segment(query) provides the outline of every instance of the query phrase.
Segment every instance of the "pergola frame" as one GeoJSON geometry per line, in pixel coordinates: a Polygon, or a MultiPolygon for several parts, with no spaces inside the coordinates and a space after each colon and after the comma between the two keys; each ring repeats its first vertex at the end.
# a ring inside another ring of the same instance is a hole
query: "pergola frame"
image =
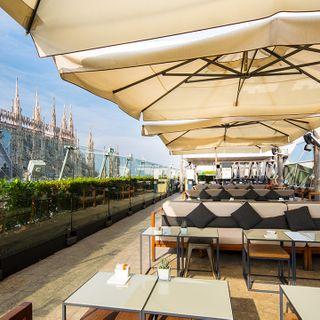
{"type": "Polygon", "coordinates": [[[175,77],[182,77],[183,79],[165,93],[152,102],[140,112],[144,112],[156,103],[184,84],[191,83],[226,80],[233,79],[239,79],[234,105],[238,107],[240,94],[246,80],[255,77],[289,76],[292,75],[305,75],[320,84],[320,79],[307,72],[302,68],[320,64],[320,60],[299,64],[295,64],[288,60],[288,58],[293,56],[304,50],[320,54],[320,49],[312,47],[312,43],[308,45],[290,45],[282,46],[293,50],[285,54],[281,55],[267,47],[253,50],[249,50],[254,52],[249,64],[248,51],[244,51],[242,54],[240,71],[230,67],[220,62],[219,59],[227,55],[219,55],[212,59],[205,57],[189,59],[147,77],[134,82],[113,91],[114,95],[115,94],[158,76],[175,77]],[[275,59],[253,70],[252,69],[253,62],[259,49],[275,59]],[[174,72],[174,70],[191,63],[197,60],[201,60],[205,63],[195,71],[191,73],[181,72],[174,72]],[[211,64],[221,69],[221,73],[200,73],[211,64]],[[264,70],[280,62],[284,63],[288,66],[266,70],[264,70]]]}

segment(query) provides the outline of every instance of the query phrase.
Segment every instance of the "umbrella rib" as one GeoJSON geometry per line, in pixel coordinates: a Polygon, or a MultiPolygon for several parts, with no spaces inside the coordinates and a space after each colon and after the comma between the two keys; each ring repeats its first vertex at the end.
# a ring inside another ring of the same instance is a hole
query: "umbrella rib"
{"type": "Polygon", "coordinates": [[[277,129],[264,123],[260,121],[258,123],[266,127],[279,133],[288,137],[290,136],[288,134],[277,129]]]}
{"type": "Polygon", "coordinates": [[[190,131],[191,130],[188,130],[186,131],[177,137],[166,144],[164,145],[168,146],[172,143],[176,141],[177,140],[182,137],[190,131]]]}
{"type": "MultiPolygon", "coordinates": [[[[241,75],[241,72],[238,71],[225,65],[219,63],[215,61],[212,61],[211,64],[215,65],[221,68],[231,72],[238,75],[241,75]]],[[[207,62],[210,62],[211,60],[207,58],[203,58],[201,59],[207,62]]]]}
{"type": "Polygon", "coordinates": [[[35,7],[32,12],[30,19],[28,23],[28,25],[26,29],[26,34],[29,34],[33,24],[38,8],[40,4],[41,0],[37,0],[35,7]]]}
{"type": "Polygon", "coordinates": [[[303,48],[303,50],[309,51],[317,53],[320,53],[320,49],[310,47],[310,46],[303,47],[303,46],[292,45],[288,45],[287,47],[296,48],[303,48]]]}
{"type": "Polygon", "coordinates": [[[295,123],[294,123],[287,119],[284,119],[284,121],[294,126],[306,131],[309,131],[309,129],[295,123]]]}
{"type": "MultiPolygon", "coordinates": [[[[273,72],[285,71],[294,69],[296,69],[291,66],[286,66],[288,67],[283,67],[275,69],[274,69],[259,73],[260,74],[264,74],[268,73],[273,72]]],[[[296,66],[301,68],[302,67],[306,67],[320,64],[320,61],[314,61],[316,62],[312,62],[300,64],[296,65],[296,66]]]]}
{"type": "Polygon", "coordinates": [[[120,88],[113,90],[113,94],[115,94],[119,92],[124,90],[141,83],[145,81],[149,80],[166,72],[182,66],[189,63],[197,59],[189,59],[187,60],[182,62],[164,70],[158,72],[147,77],[136,81],[120,88]]]}
{"type": "Polygon", "coordinates": [[[307,124],[309,125],[310,123],[307,121],[300,120],[296,119],[290,119],[292,118],[288,119],[289,120],[293,122],[295,122],[307,124]]]}
{"type": "Polygon", "coordinates": [[[301,68],[289,61],[283,56],[278,55],[278,54],[272,51],[267,48],[262,49],[264,50],[270,54],[276,57],[287,64],[300,71],[307,76],[317,82],[320,83],[320,79],[317,78],[309,73],[305,71],[301,68]]]}
{"type": "Polygon", "coordinates": [[[165,93],[159,97],[143,109],[141,110],[142,114],[144,112],[151,107],[156,103],[162,99],[176,89],[186,82],[191,78],[196,75],[204,69],[214,61],[220,58],[220,56],[217,56],[215,59],[209,62],[208,62],[200,68],[197,69],[193,74],[189,76],[185,79],[181,81],[180,82],[165,93]]]}
{"type": "MultiPolygon", "coordinates": [[[[252,75],[256,74],[268,67],[277,63],[282,60],[279,58],[276,59],[268,63],[253,71],[251,74],[252,75]]],[[[283,56],[283,58],[286,58],[296,54],[301,51],[308,46],[306,46],[302,48],[299,48],[283,56]]],[[[263,48],[263,50],[267,49],[268,48],[263,48]]]]}

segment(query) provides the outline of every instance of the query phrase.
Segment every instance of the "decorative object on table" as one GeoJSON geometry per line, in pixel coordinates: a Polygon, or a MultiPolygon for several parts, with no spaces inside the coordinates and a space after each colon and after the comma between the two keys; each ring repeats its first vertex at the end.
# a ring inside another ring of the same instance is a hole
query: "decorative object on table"
{"type": "Polygon", "coordinates": [[[162,259],[159,264],[157,270],[159,280],[169,281],[171,280],[171,276],[170,273],[171,269],[169,263],[167,259],[162,259]]]}
{"type": "Polygon", "coordinates": [[[162,235],[163,229],[162,231],[162,227],[157,227],[159,228],[155,228],[154,233],[156,235],[162,235]]]}
{"type": "Polygon", "coordinates": [[[187,235],[188,231],[188,228],[186,219],[183,219],[182,224],[181,222],[180,233],[182,235],[187,235]]]}
{"type": "Polygon", "coordinates": [[[277,232],[274,230],[267,230],[265,235],[263,236],[267,239],[277,239],[277,232]]]}
{"type": "Polygon", "coordinates": [[[233,201],[235,200],[234,197],[229,197],[231,198],[228,200],[233,201]]]}
{"type": "Polygon", "coordinates": [[[115,268],[114,270],[114,274],[109,278],[107,282],[108,284],[121,285],[125,285],[128,281],[130,278],[130,266],[127,264],[122,264],[118,263],[115,268]]]}

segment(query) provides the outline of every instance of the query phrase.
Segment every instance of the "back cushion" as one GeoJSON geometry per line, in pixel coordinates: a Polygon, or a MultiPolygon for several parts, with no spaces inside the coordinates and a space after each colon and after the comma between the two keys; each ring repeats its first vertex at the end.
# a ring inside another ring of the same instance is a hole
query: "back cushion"
{"type": "Polygon", "coordinates": [[[203,204],[212,212],[217,216],[220,217],[230,217],[233,212],[242,206],[243,203],[241,202],[236,202],[230,201],[232,202],[204,202],[203,204]]]}
{"type": "Polygon", "coordinates": [[[253,185],[251,186],[255,189],[265,189],[266,187],[266,185],[264,184],[259,184],[255,185],[253,185]]]}
{"type": "Polygon", "coordinates": [[[276,191],[279,195],[281,197],[285,199],[289,199],[290,197],[294,197],[294,190],[290,189],[286,190],[276,190],[276,191]]]}
{"type": "Polygon", "coordinates": [[[209,184],[208,187],[208,189],[220,189],[223,187],[219,184],[209,184]]]}
{"type": "Polygon", "coordinates": [[[199,204],[199,202],[185,201],[166,201],[163,205],[163,209],[166,215],[172,217],[185,217],[196,208],[199,204]]]}
{"type": "Polygon", "coordinates": [[[228,189],[228,191],[232,197],[242,199],[244,199],[246,194],[249,191],[245,189],[228,189]]]}
{"type": "Polygon", "coordinates": [[[284,213],[287,209],[287,208],[286,204],[279,202],[250,202],[251,205],[258,214],[263,218],[275,217],[277,216],[284,215],[284,213]]]}
{"type": "Polygon", "coordinates": [[[320,204],[319,202],[307,203],[301,202],[303,203],[292,203],[288,202],[287,204],[288,210],[291,210],[306,206],[308,207],[310,213],[312,218],[320,218],[320,204]]]}

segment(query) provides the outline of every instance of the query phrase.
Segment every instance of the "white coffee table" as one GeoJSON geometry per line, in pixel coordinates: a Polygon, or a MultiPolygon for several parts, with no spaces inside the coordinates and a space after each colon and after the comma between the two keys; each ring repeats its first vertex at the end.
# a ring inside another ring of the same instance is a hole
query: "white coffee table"
{"type": "Polygon", "coordinates": [[[172,279],[171,281],[158,281],[153,290],[143,310],[143,320],[149,314],[192,318],[193,319],[199,319],[232,320],[233,316],[231,306],[228,283],[226,281],[214,280],[203,280],[177,277],[172,279]]]}
{"type": "Polygon", "coordinates": [[[157,276],[141,275],[133,275],[125,286],[119,286],[106,283],[112,274],[113,273],[105,272],[98,272],[89,280],[64,301],[62,307],[62,320],[66,320],[67,310],[67,306],[72,306],[92,308],[105,309],[115,311],[119,311],[134,312],[142,314],[142,310],[145,304],[157,281],[157,276]]]}
{"type": "Polygon", "coordinates": [[[320,288],[312,287],[297,286],[293,286],[281,285],[280,288],[280,320],[284,319],[283,309],[284,295],[298,316],[299,316],[299,319],[306,320],[311,320],[318,319],[319,315],[320,288]]]}

